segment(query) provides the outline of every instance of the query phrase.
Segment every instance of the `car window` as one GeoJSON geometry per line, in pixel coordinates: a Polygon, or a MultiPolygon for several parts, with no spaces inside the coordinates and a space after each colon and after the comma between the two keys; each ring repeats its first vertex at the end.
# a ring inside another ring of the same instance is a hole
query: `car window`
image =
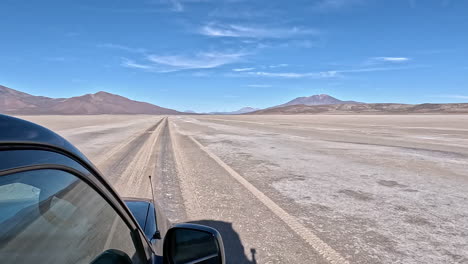
{"type": "Polygon", "coordinates": [[[109,249],[116,249],[124,252],[132,259],[133,263],[141,263],[131,233],[130,229],[108,202],[86,183],[69,173],[57,170],[35,170],[11,174],[0,177],[0,259],[5,263],[89,263],[103,252],[109,249]]]}

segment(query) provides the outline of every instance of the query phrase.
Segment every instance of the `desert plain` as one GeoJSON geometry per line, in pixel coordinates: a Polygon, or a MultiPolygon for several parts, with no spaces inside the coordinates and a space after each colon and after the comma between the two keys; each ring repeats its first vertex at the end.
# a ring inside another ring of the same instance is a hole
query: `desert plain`
{"type": "Polygon", "coordinates": [[[67,139],[81,150],[97,167],[122,197],[152,197],[147,175],[152,175],[156,201],[172,222],[189,222],[210,225],[219,229],[223,237],[228,263],[468,263],[468,115],[241,115],[233,116],[193,115],[169,116],[139,115],[86,115],[77,116],[18,116],[49,128],[67,139]]]}

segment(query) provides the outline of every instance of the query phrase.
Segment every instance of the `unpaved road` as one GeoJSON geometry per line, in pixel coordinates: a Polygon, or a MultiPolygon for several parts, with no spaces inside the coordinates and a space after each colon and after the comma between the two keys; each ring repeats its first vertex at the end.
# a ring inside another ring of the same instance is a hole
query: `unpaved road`
{"type": "Polygon", "coordinates": [[[351,116],[313,115],[309,116],[173,116],[166,118],[159,116],[32,116],[22,117],[49,127],[71,141],[95,163],[122,196],[151,197],[147,175],[153,175],[157,199],[171,220],[177,222],[186,221],[214,226],[220,230],[224,238],[229,263],[468,263],[468,115],[351,116]]]}

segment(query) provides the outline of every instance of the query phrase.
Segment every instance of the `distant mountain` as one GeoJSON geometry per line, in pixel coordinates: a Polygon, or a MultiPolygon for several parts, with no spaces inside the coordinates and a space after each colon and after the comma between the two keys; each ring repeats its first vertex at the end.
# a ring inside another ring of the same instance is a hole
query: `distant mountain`
{"type": "Polygon", "coordinates": [[[97,114],[181,114],[180,112],[170,109],[143,102],[136,101],[117,95],[101,91],[94,94],[87,94],[80,96],[68,98],[52,98],[40,96],[35,96],[9,88],[0,85],[0,113],[11,114],[47,114],[88,115],[97,114]]]}
{"type": "Polygon", "coordinates": [[[230,112],[230,114],[243,114],[253,112],[261,109],[257,108],[249,107],[244,107],[236,111],[230,112]]]}
{"type": "Polygon", "coordinates": [[[320,94],[318,95],[314,95],[306,97],[299,97],[292,100],[286,103],[281,105],[275,106],[273,107],[280,107],[292,105],[325,105],[346,104],[360,104],[360,102],[350,101],[342,101],[326,94],[320,94]]]}
{"type": "Polygon", "coordinates": [[[250,113],[248,114],[330,114],[468,114],[468,103],[438,104],[420,104],[416,105],[408,104],[403,104],[381,103],[365,104],[359,103],[361,104],[339,104],[317,105],[292,105],[280,107],[265,109],[250,113]]]}
{"type": "Polygon", "coordinates": [[[248,107],[244,107],[240,109],[235,111],[227,112],[211,112],[207,114],[218,115],[229,115],[244,114],[252,112],[259,110],[261,110],[258,108],[248,107]]]}
{"type": "Polygon", "coordinates": [[[191,110],[185,110],[184,113],[187,113],[192,114],[197,113],[195,111],[191,110]]]}

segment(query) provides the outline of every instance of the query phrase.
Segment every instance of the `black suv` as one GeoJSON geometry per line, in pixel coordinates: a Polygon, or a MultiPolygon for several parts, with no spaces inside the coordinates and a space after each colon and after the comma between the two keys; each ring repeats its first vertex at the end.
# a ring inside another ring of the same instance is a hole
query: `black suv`
{"type": "Polygon", "coordinates": [[[151,200],[131,198],[122,199],[86,157],[67,141],[49,130],[35,124],[16,118],[0,115],[0,262],[5,263],[93,263],[98,264],[117,263],[121,264],[158,263],[178,264],[182,263],[219,264],[224,263],[224,249],[220,234],[214,229],[205,226],[190,224],[177,224],[166,228],[166,221],[151,200]],[[165,223],[158,227],[157,220],[165,223]]]}

